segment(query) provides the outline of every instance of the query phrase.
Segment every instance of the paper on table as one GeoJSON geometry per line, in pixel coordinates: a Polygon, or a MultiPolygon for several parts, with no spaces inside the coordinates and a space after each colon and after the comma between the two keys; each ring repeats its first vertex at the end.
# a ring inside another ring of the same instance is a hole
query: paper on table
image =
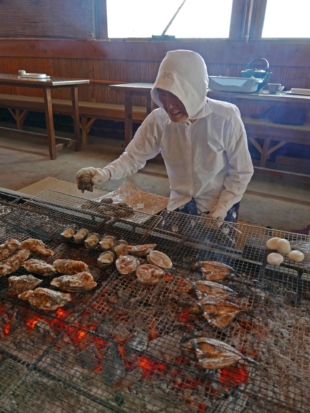
{"type": "Polygon", "coordinates": [[[293,94],[297,94],[310,95],[310,89],[300,88],[291,88],[291,91],[289,91],[293,94]]]}

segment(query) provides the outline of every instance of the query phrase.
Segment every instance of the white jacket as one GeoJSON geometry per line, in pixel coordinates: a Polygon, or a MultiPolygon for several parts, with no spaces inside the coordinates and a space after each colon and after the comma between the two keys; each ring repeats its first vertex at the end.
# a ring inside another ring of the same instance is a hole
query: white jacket
{"type": "Polygon", "coordinates": [[[201,212],[206,211],[222,210],[226,212],[236,203],[240,201],[253,174],[253,168],[247,144],[246,133],[237,107],[229,103],[213,100],[206,98],[207,84],[208,78],[205,63],[198,53],[187,51],[168,52],[162,63],[151,95],[156,104],[161,105],[157,95],[157,87],[167,90],[179,97],[186,109],[190,119],[195,121],[186,120],[178,123],[171,122],[165,110],[160,107],[147,116],[123,154],[118,159],[107,166],[113,180],[122,178],[133,174],[145,166],[146,161],[154,157],[160,152],[165,162],[171,190],[168,210],[174,210],[194,198],[201,212]]]}

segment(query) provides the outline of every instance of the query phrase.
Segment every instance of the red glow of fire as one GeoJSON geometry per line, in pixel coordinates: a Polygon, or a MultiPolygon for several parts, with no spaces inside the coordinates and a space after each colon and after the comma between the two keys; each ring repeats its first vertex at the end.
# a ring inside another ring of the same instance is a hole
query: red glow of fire
{"type": "Polygon", "coordinates": [[[64,318],[69,315],[69,311],[64,309],[60,307],[56,310],[56,317],[59,318],[64,318]]]}
{"type": "Polygon", "coordinates": [[[5,324],[4,325],[2,329],[3,333],[4,336],[8,336],[10,332],[11,326],[11,325],[7,323],[5,324]]]}
{"type": "Polygon", "coordinates": [[[39,318],[41,317],[35,316],[26,321],[26,325],[28,328],[28,329],[32,330],[35,326],[37,323],[38,322],[42,319],[39,318]]]}
{"type": "Polygon", "coordinates": [[[189,315],[189,308],[186,309],[182,312],[178,314],[178,318],[180,318],[180,320],[184,323],[188,323],[189,315]]]}
{"type": "Polygon", "coordinates": [[[166,276],[165,279],[166,281],[170,281],[172,278],[172,276],[170,275],[166,276]]]}
{"type": "MultiPolygon", "coordinates": [[[[236,386],[237,384],[246,382],[248,375],[247,370],[245,370],[242,366],[238,366],[236,367],[230,367],[226,369],[221,369],[220,372],[221,372],[220,381],[224,386],[236,386]]],[[[230,388],[226,387],[227,391],[230,388]]]]}
{"type": "Polygon", "coordinates": [[[141,368],[143,372],[142,378],[147,378],[157,373],[166,373],[167,371],[167,367],[164,363],[160,363],[150,359],[144,356],[138,356],[138,363],[141,368]]]}

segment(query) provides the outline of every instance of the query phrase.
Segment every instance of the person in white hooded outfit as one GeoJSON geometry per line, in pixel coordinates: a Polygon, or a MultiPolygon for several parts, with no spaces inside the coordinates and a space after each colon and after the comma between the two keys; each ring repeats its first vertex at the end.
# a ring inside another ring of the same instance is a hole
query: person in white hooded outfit
{"type": "Polygon", "coordinates": [[[238,108],[232,104],[207,98],[208,78],[206,65],[203,59],[198,53],[187,50],[168,51],[161,64],[150,96],[159,107],[149,114],[137,131],[133,139],[119,158],[103,168],[83,168],[76,175],[78,185],[81,178],[90,175],[92,185],[101,185],[109,179],[116,180],[133,174],[145,166],[147,160],[154,158],[160,151],[164,160],[171,188],[169,203],[167,209],[171,211],[175,210],[193,214],[210,213],[211,218],[215,219],[219,227],[225,219],[229,221],[237,221],[239,204],[253,173],[253,167],[247,144],[246,132],[238,108]]]}

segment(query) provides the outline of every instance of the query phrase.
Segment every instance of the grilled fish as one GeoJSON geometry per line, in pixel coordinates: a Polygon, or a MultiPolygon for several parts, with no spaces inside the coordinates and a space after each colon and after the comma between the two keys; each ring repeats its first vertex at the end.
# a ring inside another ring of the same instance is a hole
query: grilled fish
{"type": "Polygon", "coordinates": [[[63,291],[72,292],[77,292],[89,290],[96,287],[97,283],[94,281],[93,277],[90,273],[86,272],[83,272],[72,275],[65,275],[55,278],[51,281],[51,285],[56,287],[63,291]]]}
{"type": "Polygon", "coordinates": [[[50,256],[54,254],[54,252],[46,247],[42,240],[36,239],[28,239],[26,240],[21,242],[21,248],[23,249],[27,249],[33,253],[36,253],[40,255],[46,256],[50,256]]]}
{"type": "Polygon", "coordinates": [[[30,255],[30,251],[25,249],[22,249],[17,252],[8,259],[1,264],[0,265],[0,276],[2,276],[10,274],[17,270],[29,256],[30,255]]]}
{"type": "Polygon", "coordinates": [[[55,268],[51,265],[42,260],[32,259],[30,259],[23,264],[23,267],[29,272],[39,275],[44,276],[48,276],[56,274],[56,272],[55,268]]]}
{"type": "Polygon", "coordinates": [[[12,276],[8,278],[9,285],[8,292],[10,294],[16,295],[20,294],[25,291],[31,290],[42,282],[43,281],[37,278],[32,275],[23,275],[21,276],[12,276]]]}
{"type": "Polygon", "coordinates": [[[8,258],[14,254],[17,250],[21,248],[20,246],[20,242],[18,240],[14,239],[10,239],[5,242],[5,243],[0,245],[0,261],[8,258]]]}
{"type": "Polygon", "coordinates": [[[221,284],[210,281],[204,280],[206,281],[197,281],[193,284],[194,290],[198,291],[203,294],[207,294],[210,297],[227,298],[229,295],[234,294],[234,291],[230,288],[221,284]]]}
{"type": "Polygon", "coordinates": [[[205,279],[211,281],[216,281],[224,279],[229,275],[238,275],[233,268],[227,265],[220,262],[214,261],[198,261],[193,265],[192,269],[194,270],[199,269],[202,273],[205,279]]]}
{"type": "Polygon", "coordinates": [[[70,301],[71,301],[71,296],[72,295],[52,290],[45,288],[40,288],[40,287],[32,291],[26,291],[18,295],[19,298],[23,300],[28,301],[31,306],[38,309],[42,310],[51,311],[55,310],[60,307],[62,307],[70,301]]]}
{"type": "Polygon", "coordinates": [[[68,259],[59,259],[54,261],[53,266],[57,272],[61,273],[62,274],[71,275],[76,274],[82,272],[89,272],[89,268],[87,264],[81,261],[77,261],[68,259]]]}

